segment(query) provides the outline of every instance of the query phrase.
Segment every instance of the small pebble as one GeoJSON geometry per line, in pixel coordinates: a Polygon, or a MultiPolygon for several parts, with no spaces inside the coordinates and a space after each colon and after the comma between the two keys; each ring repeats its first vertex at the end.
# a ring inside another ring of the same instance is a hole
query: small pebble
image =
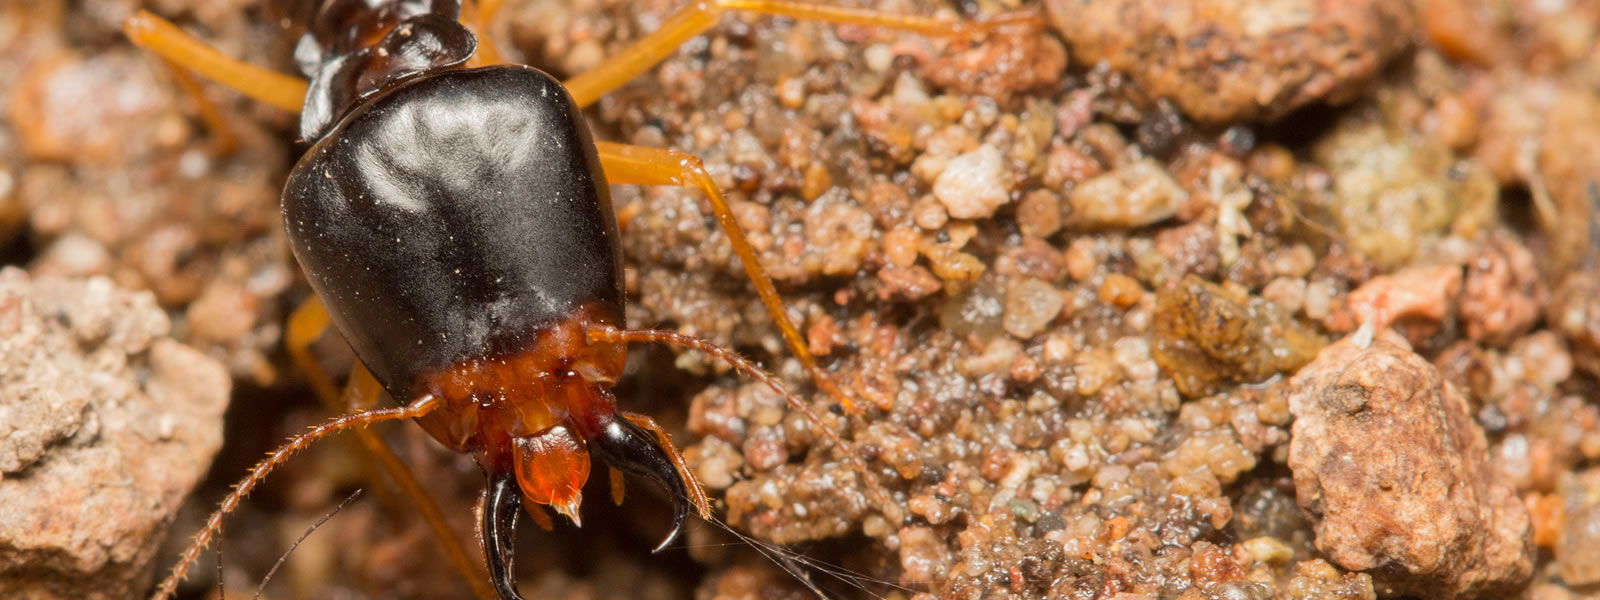
{"type": "Polygon", "coordinates": [[[1138,303],[1145,292],[1138,281],[1126,275],[1114,273],[1106,276],[1098,290],[1097,295],[1102,303],[1122,309],[1128,308],[1138,303]]]}
{"type": "Polygon", "coordinates": [[[1587,585],[1600,583],[1600,506],[1591,506],[1579,510],[1571,514],[1562,528],[1556,551],[1556,558],[1563,581],[1573,585],[1587,585]]]}
{"type": "Polygon", "coordinates": [[[1001,206],[1009,202],[1010,194],[1005,176],[1004,160],[1000,152],[992,146],[986,144],[971,152],[957,156],[949,162],[936,180],[933,189],[935,197],[942,203],[951,217],[962,219],[976,219],[989,217],[1001,206]]]}
{"type": "Polygon", "coordinates": [[[892,50],[887,44],[877,43],[869,46],[863,50],[863,56],[868,68],[876,72],[882,72],[887,71],[892,64],[894,58],[894,54],[892,50]]]}
{"type": "Polygon", "coordinates": [[[1060,312],[1064,304],[1064,300],[1060,293],[1048,283],[1040,279],[1027,278],[1015,282],[1008,288],[1006,296],[1006,309],[1003,325],[1007,332],[1021,339],[1028,339],[1041,332],[1060,312]]]}
{"type": "Polygon", "coordinates": [[[1023,235],[1041,239],[1049,237],[1061,229],[1060,198],[1056,193],[1045,189],[1039,189],[1027,193],[1019,203],[1016,216],[1018,226],[1023,235]]]}
{"type": "Polygon", "coordinates": [[[1071,210],[1066,219],[1066,225],[1085,229],[1128,228],[1148,225],[1174,216],[1189,196],[1159,163],[1148,159],[1139,161],[1086,181],[1074,188],[1067,197],[1071,210]]]}

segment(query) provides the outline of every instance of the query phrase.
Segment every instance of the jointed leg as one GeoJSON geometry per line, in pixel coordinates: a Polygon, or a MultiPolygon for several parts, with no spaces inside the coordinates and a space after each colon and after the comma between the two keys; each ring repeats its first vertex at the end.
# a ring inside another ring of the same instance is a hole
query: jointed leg
{"type": "Polygon", "coordinates": [[[291,360],[306,379],[315,394],[328,410],[336,414],[346,412],[340,401],[340,394],[333,380],[325,374],[312,355],[311,348],[322,336],[330,325],[330,318],[319,300],[313,296],[301,303],[290,315],[285,334],[285,346],[291,360]]]}
{"type": "MultiPolygon", "coordinates": [[[[312,296],[290,315],[285,344],[292,361],[303,374],[327,410],[334,414],[371,409],[382,396],[381,386],[359,362],[352,371],[343,395],[338,393],[333,382],[317,364],[310,348],[325,332],[330,322],[327,314],[318,300],[312,296]]],[[[359,442],[406,497],[410,499],[443,546],[447,557],[473,589],[476,596],[484,600],[493,600],[495,596],[478,564],[463,546],[455,531],[449,527],[440,509],[406,466],[374,432],[363,429],[354,432],[359,442]]]]}
{"type": "MultiPolygon", "coordinates": [[[[124,22],[123,31],[133,44],[156,54],[181,70],[191,71],[264,103],[292,112],[300,112],[309,84],[302,78],[276,72],[224,56],[208,45],[190,36],[171,23],[145,10],[140,10],[124,22]]],[[[501,2],[492,1],[474,5],[468,1],[463,7],[462,21],[478,38],[478,51],[471,60],[471,66],[499,64],[503,59],[487,34],[486,28],[501,2]]],[[[203,115],[209,122],[211,117],[203,115]]]]}
{"type": "Polygon", "coordinates": [[[489,35],[488,28],[500,6],[500,2],[473,2],[469,0],[462,3],[460,22],[471,31],[477,39],[477,50],[467,63],[468,67],[488,66],[503,63],[504,59],[489,35]]]}
{"type": "Polygon", "coordinates": [[[212,135],[212,150],[221,155],[230,154],[237,146],[237,141],[217,107],[205,97],[200,85],[186,69],[169,61],[163,60],[167,65],[175,81],[185,94],[192,99],[201,118],[212,135]]]}
{"type": "Polygon", "coordinates": [[[385,421],[419,418],[428,414],[438,406],[438,401],[430,395],[403,407],[374,410],[340,416],[293,438],[260,461],[223,501],[217,510],[212,513],[205,526],[196,536],[168,577],[159,585],[153,598],[158,600],[170,597],[200,554],[207,546],[220,528],[222,519],[230,512],[273,470],[285,462],[294,454],[320,439],[338,432],[385,421]]]}
{"type": "Polygon", "coordinates": [[[848,411],[857,412],[854,404],[824,371],[819,368],[798,331],[787,315],[783,302],[759,261],[727,202],[697,157],[673,150],[599,142],[597,147],[606,177],[612,184],[663,185],[700,188],[706,195],[721,226],[742,263],[750,280],[791,350],[826,393],[836,398],[848,411]]]}
{"type": "Polygon", "coordinates": [[[921,16],[889,14],[874,10],[839,7],[791,0],[693,0],[671,17],[658,29],[595,68],[564,83],[579,106],[586,106],[668,57],[683,43],[715,26],[721,15],[732,10],[841,24],[853,24],[914,32],[929,35],[965,35],[1013,25],[1043,25],[1037,14],[1012,15],[981,22],[948,22],[921,16]]]}
{"type": "Polygon", "coordinates": [[[224,56],[206,44],[193,38],[171,23],[147,11],[142,10],[125,20],[123,27],[124,33],[135,45],[154,53],[171,63],[240,92],[259,101],[292,112],[299,113],[306,94],[307,84],[303,79],[279,73],[224,56]]]}

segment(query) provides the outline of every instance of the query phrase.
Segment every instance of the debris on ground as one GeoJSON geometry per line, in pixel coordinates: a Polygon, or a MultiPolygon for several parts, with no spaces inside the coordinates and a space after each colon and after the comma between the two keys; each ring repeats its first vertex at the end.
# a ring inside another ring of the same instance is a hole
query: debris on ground
{"type": "Polygon", "coordinates": [[[13,598],[120,598],[149,584],[162,542],[181,505],[205,474],[222,441],[222,415],[229,402],[230,377],[218,362],[170,338],[170,322],[151,293],[124,291],[105,278],[67,279],[48,276],[33,278],[19,268],[0,269],[0,390],[0,502],[0,586],[13,598]]]}
{"type": "Polygon", "coordinates": [[[1293,0],[1264,3],[1243,3],[1224,0],[1098,0],[1087,2],[1046,0],[1044,4],[1056,29],[1070,45],[1073,59],[1084,65],[1103,65],[1127,79],[1120,91],[1142,108],[1149,108],[1156,99],[1171,99],[1192,120],[1214,124],[1248,120],[1275,120],[1312,101],[1344,102],[1363,91],[1388,60],[1406,48],[1417,19],[1411,4],[1369,0],[1349,2],[1293,0]]]}
{"type": "Polygon", "coordinates": [[[1297,500],[1311,520],[1317,549],[1342,568],[1371,573],[1375,587],[1386,595],[1420,595],[1439,598],[1502,597],[1525,583],[1532,574],[1534,556],[1529,514],[1512,486],[1494,472],[1489,460],[1485,435],[1474,419],[1466,397],[1396,334],[1386,331],[1364,346],[1351,336],[1326,348],[1288,383],[1289,409],[1295,418],[1287,463],[1294,475],[1297,500]]]}

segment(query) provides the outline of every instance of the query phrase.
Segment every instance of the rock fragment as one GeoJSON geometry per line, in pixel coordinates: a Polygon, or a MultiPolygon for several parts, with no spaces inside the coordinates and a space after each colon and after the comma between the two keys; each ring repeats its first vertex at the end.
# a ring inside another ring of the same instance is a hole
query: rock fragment
{"type": "Polygon", "coordinates": [[[1225,0],[1047,0],[1045,5],[1052,23],[1069,45],[1075,61],[1085,65],[1105,64],[1130,81],[1123,91],[1134,103],[1148,107],[1159,99],[1171,99],[1190,119],[1217,125],[1240,120],[1272,120],[1312,101],[1340,102],[1356,95],[1388,59],[1406,48],[1416,18],[1410,3],[1380,1],[1279,0],[1265,3],[1242,3],[1225,0]]]}
{"type": "Polygon", "coordinates": [[[1068,196],[1069,211],[1063,220],[1067,227],[1083,230],[1141,227],[1171,218],[1188,198],[1188,194],[1179,186],[1166,169],[1153,160],[1145,159],[1127,165],[1085,181],[1074,188],[1068,196]]]}
{"type": "Polygon", "coordinates": [[[1575,586],[1584,586],[1600,583],[1600,506],[1587,506],[1568,516],[1561,530],[1556,552],[1557,565],[1564,583],[1575,586]]]}
{"type": "Polygon", "coordinates": [[[1371,577],[1365,574],[1343,573],[1320,558],[1296,563],[1293,578],[1286,584],[1285,597],[1291,600],[1316,600],[1332,598],[1343,600],[1374,600],[1376,596],[1372,586],[1371,577]]]}
{"type": "Polygon", "coordinates": [[[1484,433],[1474,421],[1467,400],[1397,334],[1385,330],[1364,347],[1351,337],[1327,347],[1290,382],[1289,408],[1295,417],[1288,461],[1295,482],[1297,501],[1314,525],[1316,548],[1341,567],[1370,573],[1380,592],[1440,598],[1505,597],[1526,581],[1532,572],[1533,550],[1529,514],[1511,486],[1494,477],[1484,433]]]}
{"type": "Polygon", "coordinates": [[[922,76],[931,83],[961,94],[990,96],[1003,105],[1010,104],[1017,95],[1032,90],[1047,90],[1058,83],[1066,72],[1067,54],[1059,41],[1047,32],[1036,28],[1018,27],[994,32],[985,42],[965,50],[934,56],[921,70],[922,76]]]}
{"type": "Polygon", "coordinates": [[[1173,377],[1179,391],[1190,398],[1214,393],[1223,382],[1258,382],[1276,373],[1293,371],[1310,360],[1326,342],[1314,332],[1300,324],[1274,304],[1257,296],[1247,297],[1191,275],[1176,286],[1159,291],[1153,325],[1154,333],[1153,356],[1164,372],[1173,377]]]}
{"type": "Polygon", "coordinates": [[[1460,318],[1470,339],[1495,347],[1503,347],[1529,331],[1542,310],[1548,294],[1540,278],[1533,255],[1517,238],[1507,232],[1496,232],[1468,263],[1460,307],[1460,318]]]}
{"type": "Polygon", "coordinates": [[[1545,318],[1550,328],[1563,334],[1571,344],[1573,357],[1576,366],[1594,376],[1600,376],[1600,273],[1588,271],[1567,277],[1557,290],[1546,310],[1545,318]]]}
{"type": "Polygon", "coordinates": [[[1559,281],[1577,266],[1594,263],[1600,243],[1600,227],[1595,220],[1596,205],[1600,203],[1600,102],[1590,90],[1562,90],[1548,114],[1540,140],[1537,160],[1540,182],[1546,193],[1534,195],[1535,207],[1542,228],[1549,239],[1550,249],[1541,266],[1550,280],[1559,281]]]}
{"type": "Polygon", "coordinates": [[[1450,148],[1439,141],[1406,134],[1371,116],[1354,115],[1344,119],[1312,147],[1313,158],[1330,172],[1333,195],[1321,201],[1351,245],[1382,268],[1405,266],[1425,240],[1447,231],[1462,214],[1469,214],[1472,207],[1493,206],[1499,193],[1488,170],[1458,159],[1450,148]]]}
{"type": "Polygon", "coordinates": [[[0,270],[0,432],[0,481],[0,587],[8,598],[125,598],[148,585],[156,552],[176,511],[205,472],[221,443],[222,421],[231,381],[223,367],[206,355],[167,338],[169,323],[151,294],[118,290],[106,279],[71,280],[48,277],[33,279],[19,269],[0,270]]]}
{"type": "Polygon", "coordinates": [[[1038,279],[1027,278],[1013,282],[1008,288],[1005,301],[1006,305],[1003,326],[1011,334],[1021,339],[1028,339],[1041,332],[1060,312],[1064,304],[1062,294],[1048,283],[1038,279]]]}
{"type": "Polygon", "coordinates": [[[959,219],[976,219],[989,217],[1010,199],[1009,187],[1005,177],[1004,159],[999,150],[989,145],[982,145],[978,149],[952,158],[934,183],[934,195],[944,206],[949,216],[959,219]]]}

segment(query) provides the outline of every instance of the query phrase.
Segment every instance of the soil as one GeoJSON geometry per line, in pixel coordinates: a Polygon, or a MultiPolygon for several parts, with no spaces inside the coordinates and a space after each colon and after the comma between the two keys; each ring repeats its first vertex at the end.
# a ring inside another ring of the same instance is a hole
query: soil
{"type": "MultiPolygon", "coordinates": [[[[624,409],[650,414],[669,430],[731,530],[699,522],[676,548],[649,554],[668,524],[668,503],[644,484],[614,507],[603,476],[590,482],[582,526],[523,527],[516,566],[528,598],[786,598],[827,597],[1144,599],[1452,597],[1581,598],[1600,580],[1600,217],[1600,2],[1353,2],[1324,13],[1307,1],[1128,0],[1082,2],[880,0],[877,9],[964,21],[1034,10],[1046,26],[951,38],[734,14],[586,112],[597,138],[687,151],[704,159],[820,360],[864,410],[840,411],[786,351],[699,191],[616,186],[632,326],[670,328],[738,349],[775,373],[858,452],[865,474],[771,391],[698,353],[635,347],[619,392],[624,409]]],[[[131,0],[90,0],[0,7],[0,250],[16,281],[89,282],[170,322],[150,344],[232,385],[221,450],[187,505],[148,511],[125,571],[85,573],[26,597],[137,597],[165,564],[250,465],[283,438],[327,417],[281,349],[286,315],[310,293],[287,250],[275,199],[298,152],[296,118],[210,84],[201,89],[229,126],[210,130],[169,70],[119,35],[131,0]]],[[[477,556],[473,511],[484,482],[475,465],[407,424],[377,428],[442,507],[457,535],[441,541],[366,460],[354,439],[318,444],[275,474],[226,521],[219,559],[208,553],[182,588],[183,597],[248,596],[299,537],[357,488],[367,490],[298,544],[264,589],[273,598],[468,598],[440,546],[457,542],[477,556]]],[[[563,77],[583,72],[662,23],[679,0],[510,0],[489,33],[504,53],[563,77]]],[[[237,58],[291,72],[293,43],[278,29],[284,3],[159,1],[148,7],[237,58]]],[[[1,497],[40,464],[78,460],[79,430],[54,424],[0,453],[24,457],[0,479],[1,497]]],[[[145,348],[111,347],[115,365],[83,360],[53,378],[150,377],[145,348]]],[[[31,411],[70,425],[80,412],[26,406],[29,396],[4,379],[0,415],[31,411]]],[[[344,373],[353,359],[332,334],[316,350],[327,371],[344,373]]],[[[38,573],[41,558],[0,551],[0,574],[38,573]]],[[[165,495],[189,483],[152,483],[165,495]]]]}

